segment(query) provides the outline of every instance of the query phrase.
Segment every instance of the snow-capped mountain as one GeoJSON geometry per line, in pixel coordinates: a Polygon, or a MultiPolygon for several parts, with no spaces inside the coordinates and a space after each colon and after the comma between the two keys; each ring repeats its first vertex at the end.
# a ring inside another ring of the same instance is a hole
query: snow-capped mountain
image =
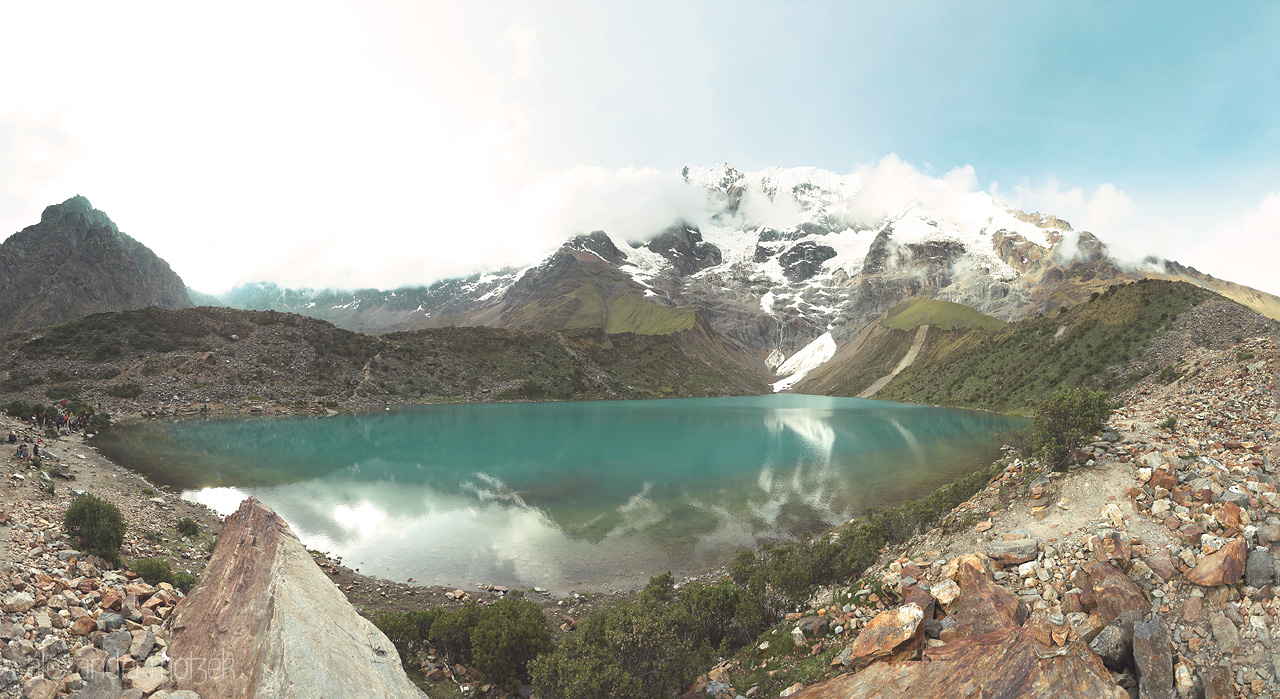
{"type": "Polygon", "coordinates": [[[723,338],[792,382],[833,355],[837,345],[903,299],[920,296],[959,303],[1008,321],[1079,302],[1110,285],[1136,279],[1145,274],[1115,265],[1098,239],[1051,215],[1019,212],[984,192],[967,190],[911,171],[837,174],[813,168],[773,168],[749,173],[721,165],[682,169],[684,183],[706,194],[703,214],[674,222],[641,244],[606,230],[575,236],[543,260],[528,267],[438,282],[428,287],[387,291],[324,292],[284,290],[269,284],[243,287],[221,297],[231,307],[290,311],[323,318],[345,328],[374,332],[446,325],[484,325],[537,330],[592,326],[615,332],[672,332],[691,327],[687,309],[696,310],[723,338]]]}

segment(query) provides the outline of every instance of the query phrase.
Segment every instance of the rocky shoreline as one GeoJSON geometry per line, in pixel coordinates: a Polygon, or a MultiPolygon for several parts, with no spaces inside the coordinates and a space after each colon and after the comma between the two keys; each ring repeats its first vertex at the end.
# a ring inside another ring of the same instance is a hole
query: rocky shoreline
{"type": "Polygon", "coordinates": [[[791,696],[809,699],[987,697],[1275,697],[1280,691],[1280,557],[1272,553],[1280,538],[1280,421],[1276,374],[1280,359],[1275,337],[1260,337],[1226,349],[1197,349],[1186,355],[1184,376],[1167,385],[1148,381],[1122,396],[1107,433],[1076,455],[1078,464],[1065,474],[1046,474],[1033,464],[1014,459],[986,489],[945,517],[941,526],[891,550],[858,584],[819,591],[811,608],[764,635],[762,644],[714,669],[688,697],[791,696]],[[811,676],[814,658],[823,662],[825,681],[791,681],[804,667],[811,676]],[[769,640],[785,635],[789,641],[786,654],[773,654],[769,640]]]}
{"type": "MultiPolygon", "coordinates": [[[[1164,696],[1143,687],[1169,688],[1180,697],[1267,697],[1280,691],[1280,599],[1272,592],[1280,577],[1280,557],[1271,554],[1280,537],[1280,434],[1276,373],[1280,358],[1275,338],[1262,337],[1225,349],[1197,349],[1186,356],[1184,376],[1168,385],[1148,381],[1122,396],[1108,433],[1076,455],[1079,464],[1065,474],[1043,474],[1035,464],[1013,458],[986,489],[946,516],[940,526],[887,553],[875,569],[852,587],[821,590],[808,614],[795,614],[750,651],[728,659],[702,679],[686,696],[769,696],[834,697],[955,696],[955,673],[931,695],[922,689],[947,662],[981,667],[995,654],[1029,653],[1026,662],[1038,669],[1008,681],[1053,678],[1045,658],[1119,696],[1164,696]],[[816,657],[828,662],[823,683],[788,682],[798,664],[816,657]],[[769,651],[767,641],[781,630],[793,641],[786,656],[769,651]],[[893,694],[900,681],[918,688],[919,693],[893,694]]],[[[48,462],[66,465],[74,480],[56,479],[52,496],[46,491],[46,473],[6,457],[10,472],[0,494],[0,556],[4,564],[0,697],[97,696],[89,688],[119,684],[120,696],[190,699],[191,694],[167,693],[166,617],[183,595],[166,584],[152,586],[79,554],[62,532],[61,515],[78,491],[92,492],[119,505],[129,527],[122,556],[165,558],[182,572],[201,573],[221,527],[221,518],[203,506],[186,502],[103,457],[78,435],[55,439],[42,449],[48,462]],[[184,538],[173,529],[183,516],[197,521],[200,534],[184,538]]],[[[394,583],[363,576],[312,551],[320,568],[363,615],[495,598],[505,591],[480,584],[465,590],[394,583]]],[[[572,634],[576,618],[612,601],[611,595],[538,598],[552,625],[572,634]]],[[[985,692],[1002,674],[964,676],[985,692]]],[[[24,430],[21,422],[0,416],[0,429],[24,430]]],[[[1039,696],[1074,696],[1066,683],[1059,692],[1039,696]]]]}

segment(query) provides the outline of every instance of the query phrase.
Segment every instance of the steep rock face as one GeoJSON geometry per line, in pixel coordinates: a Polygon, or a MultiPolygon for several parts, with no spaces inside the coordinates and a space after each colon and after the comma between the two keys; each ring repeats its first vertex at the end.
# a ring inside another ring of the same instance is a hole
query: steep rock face
{"type": "Polygon", "coordinates": [[[1280,318],[1280,299],[1169,263],[1161,272],[1157,260],[1139,270],[1116,263],[1099,238],[1049,214],[1018,212],[985,192],[948,190],[940,195],[941,184],[906,178],[889,187],[861,172],[841,175],[812,168],[771,168],[748,174],[727,165],[683,168],[683,182],[704,200],[703,211],[681,213],[688,218],[654,231],[644,245],[605,230],[579,236],[528,268],[484,275],[408,306],[388,292],[376,292],[328,306],[359,305],[359,328],[325,310],[287,309],[322,317],[349,328],[378,333],[377,324],[393,317],[400,328],[446,324],[551,329],[601,323],[601,305],[622,294],[671,309],[695,308],[717,332],[761,363],[775,353],[788,357],[829,332],[839,345],[853,340],[883,312],[906,299],[920,297],[957,303],[1009,322],[1075,305],[1112,286],[1148,276],[1178,277],[1217,290],[1272,317],[1280,318]],[[408,312],[381,313],[390,306],[405,307],[408,312]]]}
{"type": "Polygon", "coordinates": [[[168,308],[186,308],[192,305],[184,284],[166,263],[145,246],[121,232],[104,213],[93,208],[86,198],[78,196],[44,210],[40,222],[15,234],[0,245],[0,331],[6,332],[55,324],[94,313],[157,306],[168,308]]]}
{"type": "Polygon", "coordinates": [[[198,692],[202,696],[227,698],[400,697],[416,699],[424,696],[405,675],[394,646],[373,624],[360,616],[320,570],[281,517],[251,497],[224,524],[217,547],[200,583],[174,612],[169,650],[176,687],[198,692]]]}
{"type": "Polygon", "coordinates": [[[680,275],[691,275],[703,269],[722,263],[722,255],[718,248],[703,241],[701,233],[694,227],[681,223],[667,229],[646,244],[647,248],[665,258],[680,275]]]}

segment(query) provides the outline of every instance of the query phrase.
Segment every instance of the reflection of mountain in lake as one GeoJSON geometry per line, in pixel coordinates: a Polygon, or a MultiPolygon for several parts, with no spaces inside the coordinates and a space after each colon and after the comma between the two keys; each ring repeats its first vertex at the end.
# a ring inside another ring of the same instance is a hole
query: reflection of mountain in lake
{"type": "MultiPolygon", "coordinates": [[[[386,574],[432,580],[431,570],[454,569],[440,580],[456,580],[460,570],[472,570],[465,579],[561,586],[618,575],[703,567],[743,546],[842,521],[874,504],[883,506],[921,494],[994,456],[993,433],[1017,424],[1002,416],[869,401],[803,396],[665,401],[444,406],[330,419],[236,420],[143,424],[120,430],[103,450],[161,481],[190,490],[225,485],[253,493],[280,511],[308,545],[359,558],[386,574]]],[[[225,490],[198,496],[210,502],[225,490]]]]}

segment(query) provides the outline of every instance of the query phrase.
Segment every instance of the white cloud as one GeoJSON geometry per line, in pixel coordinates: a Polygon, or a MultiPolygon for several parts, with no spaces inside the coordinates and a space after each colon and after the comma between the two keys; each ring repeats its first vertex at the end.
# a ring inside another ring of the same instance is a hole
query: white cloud
{"type": "Polygon", "coordinates": [[[1280,295],[1280,244],[1280,190],[1265,195],[1259,203],[1221,221],[1208,236],[1199,236],[1197,244],[1188,247],[1188,256],[1180,261],[1207,272],[1275,294],[1280,295]]]}
{"type": "Polygon", "coordinates": [[[1075,229],[1090,231],[1105,239],[1107,233],[1123,230],[1134,221],[1136,208],[1131,198],[1111,183],[1098,184],[1089,195],[1080,187],[1064,188],[1057,180],[1051,179],[1039,186],[1018,185],[1009,201],[1011,205],[1028,212],[1037,211],[1054,215],[1071,223],[1075,229]]]}

